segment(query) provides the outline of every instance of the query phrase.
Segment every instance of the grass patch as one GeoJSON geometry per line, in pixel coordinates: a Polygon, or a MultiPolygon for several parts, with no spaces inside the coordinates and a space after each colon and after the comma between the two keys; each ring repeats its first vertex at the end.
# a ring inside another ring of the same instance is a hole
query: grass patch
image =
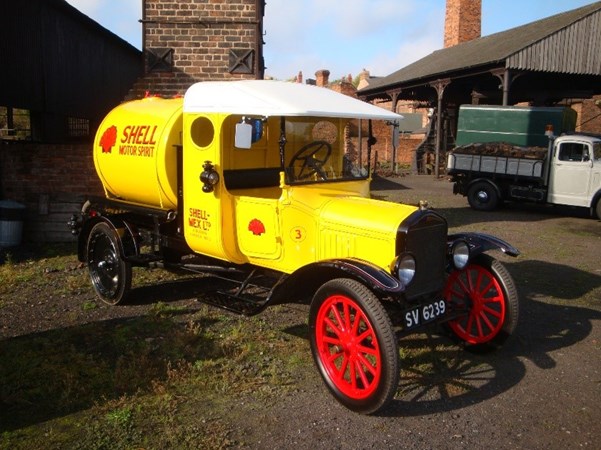
{"type": "Polygon", "coordinates": [[[50,285],[53,291],[59,294],[71,294],[89,288],[89,279],[77,260],[72,246],[64,244],[32,246],[17,249],[3,254],[3,262],[0,262],[0,298],[5,298],[10,294],[11,300],[18,301],[19,285],[27,284],[32,289],[38,288],[44,293],[50,285]]]}
{"type": "Polygon", "coordinates": [[[181,310],[166,304],[157,303],[142,317],[101,322],[0,341],[0,448],[22,449],[31,448],[120,449],[143,448],[223,448],[234,444],[228,439],[227,402],[234,395],[248,395],[264,400],[275,391],[288,389],[295,384],[299,364],[310,364],[305,341],[272,328],[264,319],[238,317],[209,308],[203,308],[187,321],[178,320],[181,310]]]}

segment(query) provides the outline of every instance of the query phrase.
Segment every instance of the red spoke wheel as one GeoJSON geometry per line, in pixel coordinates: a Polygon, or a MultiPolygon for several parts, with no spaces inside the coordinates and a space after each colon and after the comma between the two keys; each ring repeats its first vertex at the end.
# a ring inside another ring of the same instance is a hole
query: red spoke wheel
{"type": "Polygon", "coordinates": [[[449,309],[449,314],[460,314],[457,318],[448,322],[448,326],[454,335],[466,344],[483,347],[492,345],[497,346],[503,343],[513,332],[517,324],[519,309],[517,290],[511,276],[501,263],[487,255],[480,255],[462,271],[453,271],[448,278],[445,290],[445,296],[449,309]]]}
{"type": "Polygon", "coordinates": [[[367,288],[359,282],[349,279],[335,279],[324,284],[317,292],[311,304],[309,320],[311,348],[313,357],[323,379],[335,398],[349,409],[366,414],[374,413],[386,405],[393,397],[398,386],[399,376],[399,358],[396,340],[389,317],[377,297],[367,288]]]}

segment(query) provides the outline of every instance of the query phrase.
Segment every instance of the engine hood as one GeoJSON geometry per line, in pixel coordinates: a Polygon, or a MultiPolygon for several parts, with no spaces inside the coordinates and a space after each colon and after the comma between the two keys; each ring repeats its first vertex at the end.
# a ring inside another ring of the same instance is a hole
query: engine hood
{"type": "Polygon", "coordinates": [[[417,207],[358,197],[344,197],[332,199],[324,204],[320,212],[319,235],[319,257],[323,259],[339,257],[354,257],[370,261],[385,269],[389,269],[391,263],[395,256],[397,234],[400,223],[418,209],[417,207]]]}
{"type": "Polygon", "coordinates": [[[350,229],[355,228],[358,230],[369,230],[370,232],[381,233],[396,235],[397,230],[400,223],[418,208],[413,206],[359,197],[342,197],[328,202],[324,205],[321,212],[322,226],[335,226],[333,227],[343,226],[350,229]]]}

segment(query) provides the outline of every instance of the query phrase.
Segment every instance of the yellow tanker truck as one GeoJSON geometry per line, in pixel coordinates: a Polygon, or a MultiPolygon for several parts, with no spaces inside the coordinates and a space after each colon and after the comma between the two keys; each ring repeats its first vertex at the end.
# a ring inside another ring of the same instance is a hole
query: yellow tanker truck
{"type": "Polygon", "coordinates": [[[253,315],[276,303],[309,303],[310,340],[313,359],[327,387],[337,400],[352,410],[368,414],[380,410],[394,397],[399,381],[398,337],[437,322],[467,346],[493,347],[501,344],[515,329],[519,307],[516,289],[507,269],[485,252],[497,249],[515,257],[520,253],[511,245],[492,236],[475,233],[448,234],[446,219],[427,208],[370,199],[372,120],[400,121],[402,116],[321,87],[282,82],[258,81],[204,82],[192,85],[182,98],[151,97],[122,104],[109,113],[100,126],[93,145],[94,164],[105,191],[104,198],[90,198],[70,223],[78,238],[79,259],[87,264],[93,287],[102,301],[114,305],[126,300],[131,287],[133,266],[160,267],[212,274],[222,281],[204,300],[231,311],[253,315]]]}

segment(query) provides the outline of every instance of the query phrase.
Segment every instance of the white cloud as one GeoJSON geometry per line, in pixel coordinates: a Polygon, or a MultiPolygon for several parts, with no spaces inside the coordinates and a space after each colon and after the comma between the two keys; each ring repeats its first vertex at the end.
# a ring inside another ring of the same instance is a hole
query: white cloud
{"type": "Polygon", "coordinates": [[[318,2],[316,9],[323,20],[331,24],[339,37],[357,39],[383,29],[397,26],[401,18],[412,13],[415,8],[415,0],[352,0],[347,2],[318,2]]]}
{"type": "Polygon", "coordinates": [[[393,51],[384,53],[380,52],[376,53],[369,59],[365,62],[364,66],[369,70],[371,75],[376,76],[386,76],[420,59],[441,48],[440,41],[440,37],[425,37],[421,39],[398,44],[393,51]]]}
{"type": "Polygon", "coordinates": [[[267,3],[265,17],[265,43],[266,73],[281,79],[292,77],[302,70],[305,78],[313,78],[316,70],[327,69],[331,71],[331,80],[350,74],[354,76],[367,67],[373,74],[386,75],[442,46],[442,32],[444,17],[444,2],[440,0],[323,0],[305,0],[301,2],[292,2],[288,0],[271,0],[267,3]]]}

